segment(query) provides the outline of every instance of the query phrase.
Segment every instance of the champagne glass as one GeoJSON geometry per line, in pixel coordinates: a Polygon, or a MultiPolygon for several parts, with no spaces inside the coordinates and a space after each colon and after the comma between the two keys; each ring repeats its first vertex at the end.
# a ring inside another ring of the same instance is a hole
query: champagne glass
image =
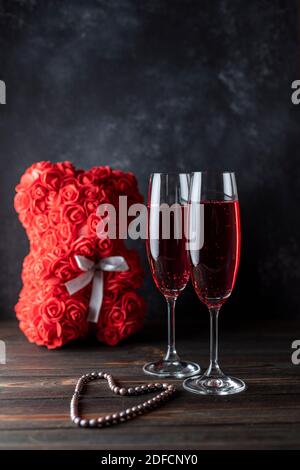
{"type": "Polygon", "coordinates": [[[240,226],[240,215],[235,176],[233,172],[197,172],[192,174],[190,193],[188,230],[189,246],[189,256],[191,268],[191,277],[194,288],[200,300],[208,307],[210,315],[210,365],[204,375],[185,380],[183,385],[185,389],[195,393],[206,395],[227,395],[242,392],[246,387],[242,380],[227,376],[222,371],[218,362],[218,317],[221,306],[225,303],[232,291],[235,283],[239,265],[241,237],[240,226]]]}
{"type": "Polygon", "coordinates": [[[143,369],[145,373],[162,377],[169,377],[184,378],[200,372],[200,366],[192,362],[181,360],[176,350],[175,343],[175,304],[178,297],[185,287],[189,279],[190,271],[185,233],[185,222],[187,218],[187,213],[189,189],[189,174],[153,173],[150,178],[148,197],[148,233],[146,244],[148,258],[154,282],[167,301],[168,313],[168,347],[166,355],[160,360],[146,364],[143,369]]]}

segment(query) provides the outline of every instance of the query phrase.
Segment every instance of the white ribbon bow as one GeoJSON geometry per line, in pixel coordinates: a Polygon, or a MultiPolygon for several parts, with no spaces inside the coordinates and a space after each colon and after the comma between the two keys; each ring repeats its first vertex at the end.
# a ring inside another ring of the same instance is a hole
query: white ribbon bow
{"type": "Polygon", "coordinates": [[[113,256],[104,258],[97,262],[95,262],[81,255],[75,255],[75,259],[79,268],[84,272],[77,277],[65,283],[67,289],[69,294],[72,295],[86,286],[92,281],[92,290],[89,305],[89,310],[87,320],[91,322],[97,323],[98,321],[103,299],[103,271],[114,272],[128,271],[129,267],[125,260],[122,256],[113,256]]]}

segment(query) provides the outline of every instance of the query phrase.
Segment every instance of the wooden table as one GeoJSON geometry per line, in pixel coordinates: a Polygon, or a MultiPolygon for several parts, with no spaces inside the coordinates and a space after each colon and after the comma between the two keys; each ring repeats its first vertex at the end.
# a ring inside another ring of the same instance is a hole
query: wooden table
{"type": "MultiPolygon", "coordinates": [[[[193,395],[183,390],[180,381],[175,381],[178,385],[179,393],[176,399],[157,410],[131,422],[105,429],[78,429],[69,421],[69,402],[77,378],[84,373],[95,370],[109,370],[125,384],[138,384],[149,380],[141,371],[143,363],[160,355],[165,346],[163,339],[157,339],[157,328],[146,328],[136,337],[115,349],[92,342],[66,347],[61,350],[51,351],[29,344],[14,321],[0,323],[0,338],[7,343],[7,365],[0,365],[0,449],[219,449],[283,449],[300,448],[300,367],[291,364],[291,341],[300,337],[299,324],[276,324],[271,327],[271,322],[251,329],[245,327],[222,332],[222,365],[225,370],[247,382],[248,390],[240,395],[214,398],[193,395]]],[[[104,381],[91,383],[85,399],[84,409],[88,417],[132,406],[138,399],[110,396],[104,381]]],[[[178,331],[178,344],[185,357],[207,364],[208,356],[207,330],[192,328],[186,332],[178,331]]]]}

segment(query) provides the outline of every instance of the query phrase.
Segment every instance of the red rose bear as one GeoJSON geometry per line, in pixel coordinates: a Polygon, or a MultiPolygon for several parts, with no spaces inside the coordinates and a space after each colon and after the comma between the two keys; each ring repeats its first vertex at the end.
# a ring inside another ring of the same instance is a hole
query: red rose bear
{"type": "Polygon", "coordinates": [[[142,202],[142,197],[138,190],[136,178],[132,173],[126,173],[105,167],[96,167],[86,171],[78,170],[69,162],[60,163],[40,162],[32,165],[25,173],[16,188],[15,207],[29,240],[30,250],[23,263],[22,277],[23,285],[18,302],[15,308],[20,327],[30,342],[45,346],[50,349],[59,347],[72,340],[86,336],[89,329],[88,314],[92,288],[92,282],[70,295],[65,284],[83,274],[76,259],[81,256],[96,262],[110,256],[122,256],[128,265],[128,270],[120,272],[105,272],[103,280],[103,299],[96,325],[96,335],[99,340],[110,345],[115,345],[138,330],[141,326],[145,310],[143,298],[135,291],[141,286],[143,274],[137,252],[126,247],[123,240],[109,238],[104,232],[100,237],[96,230],[100,220],[96,213],[99,204],[113,204],[118,212],[118,199],[120,195],[127,196],[127,205],[142,202]]]}

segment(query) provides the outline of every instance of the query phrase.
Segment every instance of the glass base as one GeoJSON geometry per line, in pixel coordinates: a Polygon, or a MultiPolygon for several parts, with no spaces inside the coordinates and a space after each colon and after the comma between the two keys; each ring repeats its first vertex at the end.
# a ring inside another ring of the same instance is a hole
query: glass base
{"type": "Polygon", "coordinates": [[[203,376],[197,376],[192,378],[186,379],[183,383],[183,388],[195,394],[208,395],[227,395],[239,393],[246,389],[245,383],[241,380],[233,377],[229,377],[225,375],[217,376],[208,376],[204,374],[203,376]]]}
{"type": "Polygon", "coordinates": [[[147,374],[159,377],[164,377],[183,378],[192,376],[201,372],[201,368],[198,364],[191,362],[178,360],[176,361],[167,361],[162,359],[162,360],[156,362],[144,364],[143,371],[147,374]]]}

